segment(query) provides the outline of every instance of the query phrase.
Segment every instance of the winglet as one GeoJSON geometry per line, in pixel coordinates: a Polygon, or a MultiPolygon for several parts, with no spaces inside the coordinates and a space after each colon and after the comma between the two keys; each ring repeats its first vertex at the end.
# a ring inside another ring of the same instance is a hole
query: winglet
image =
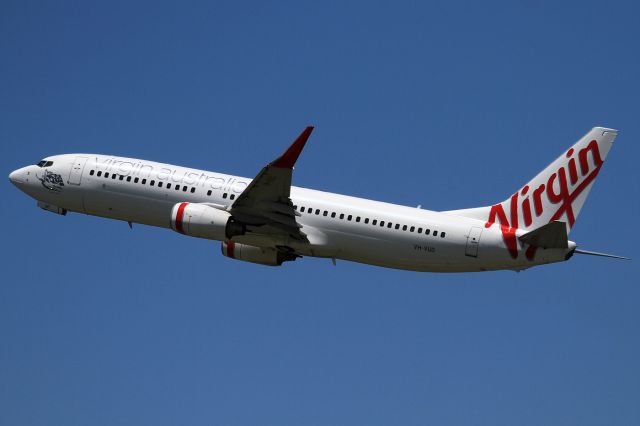
{"type": "Polygon", "coordinates": [[[286,151],[277,159],[270,163],[270,166],[280,168],[285,168],[292,169],[297,160],[309,137],[314,128],[313,126],[308,126],[296,139],[286,151]]]}

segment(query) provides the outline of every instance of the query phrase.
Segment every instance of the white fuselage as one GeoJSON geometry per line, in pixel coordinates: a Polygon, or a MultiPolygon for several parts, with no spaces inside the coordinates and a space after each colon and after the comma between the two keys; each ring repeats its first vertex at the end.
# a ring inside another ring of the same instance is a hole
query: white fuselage
{"type": "MultiPolygon", "coordinates": [[[[531,261],[523,254],[515,259],[507,251],[499,226],[486,227],[484,221],[459,216],[291,186],[291,199],[299,215],[296,219],[309,241],[280,241],[280,245],[291,247],[298,255],[341,259],[392,268],[420,271],[454,272],[505,269],[521,270],[532,266],[565,260],[576,246],[571,242],[568,249],[539,249],[531,261]]],[[[136,223],[169,228],[172,207],[180,202],[205,203],[221,208],[229,207],[249,184],[251,179],[142,160],[93,154],[66,154],[46,158],[54,164],[45,167],[29,166],[15,171],[10,178],[20,189],[40,202],[71,211],[136,223]]],[[[261,236],[234,236],[235,242],[259,246],[267,243],[261,236]]]]}

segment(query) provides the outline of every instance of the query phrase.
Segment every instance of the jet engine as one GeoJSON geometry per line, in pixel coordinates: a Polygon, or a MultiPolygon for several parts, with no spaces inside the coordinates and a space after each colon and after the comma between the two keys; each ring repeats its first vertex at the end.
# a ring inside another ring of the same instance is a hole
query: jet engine
{"type": "Polygon", "coordinates": [[[203,204],[183,202],[173,206],[171,213],[171,228],[177,232],[194,237],[217,240],[223,240],[232,238],[233,236],[242,235],[246,232],[246,228],[244,224],[236,222],[228,212],[203,204]]]}
{"type": "Polygon", "coordinates": [[[286,261],[294,261],[298,256],[292,253],[287,253],[274,248],[268,247],[266,248],[237,243],[231,240],[221,242],[222,254],[227,257],[248,262],[271,266],[279,266],[286,261]]]}

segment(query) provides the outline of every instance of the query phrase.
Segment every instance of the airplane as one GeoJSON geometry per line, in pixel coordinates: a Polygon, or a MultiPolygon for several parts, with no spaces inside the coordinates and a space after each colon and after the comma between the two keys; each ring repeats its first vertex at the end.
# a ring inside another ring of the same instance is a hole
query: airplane
{"type": "Polygon", "coordinates": [[[62,215],[73,212],[113,219],[171,229],[188,236],[221,241],[221,252],[226,257],[263,265],[278,266],[305,256],[331,259],[335,265],[337,259],[389,268],[427,272],[471,272],[501,270],[521,271],[534,266],[565,261],[577,253],[625,259],[620,256],[581,250],[568,237],[618,132],[610,128],[595,127],[538,174],[503,201],[490,206],[448,211],[433,211],[291,186],[293,168],[314,128],[310,125],[300,134],[283,154],[265,166],[253,179],[143,160],[106,155],[77,153],[50,156],[37,163],[14,171],[8,176],[12,183],[35,200],[42,209],[62,215]]]}

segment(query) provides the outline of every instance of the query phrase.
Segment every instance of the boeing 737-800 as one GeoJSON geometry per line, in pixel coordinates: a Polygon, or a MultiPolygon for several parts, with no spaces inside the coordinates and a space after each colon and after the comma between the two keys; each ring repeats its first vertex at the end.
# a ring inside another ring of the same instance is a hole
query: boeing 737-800
{"type": "Polygon", "coordinates": [[[252,179],[142,160],[97,154],[74,154],[56,155],[10,173],[9,180],[36,201],[40,208],[63,215],[71,211],[134,223],[170,228],[184,235],[221,241],[222,254],[233,259],[274,266],[305,256],[345,260],[391,268],[419,271],[452,272],[499,270],[522,270],[533,266],[567,260],[575,253],[615,256],[579,250],[568,237],[617,134],[613,129],[595,127],[541,172],[503,201],[487,207],[437,212],[291,186],[293,168],[313,129],[308,126],[281,156],[267,165],[252,179]]]}

